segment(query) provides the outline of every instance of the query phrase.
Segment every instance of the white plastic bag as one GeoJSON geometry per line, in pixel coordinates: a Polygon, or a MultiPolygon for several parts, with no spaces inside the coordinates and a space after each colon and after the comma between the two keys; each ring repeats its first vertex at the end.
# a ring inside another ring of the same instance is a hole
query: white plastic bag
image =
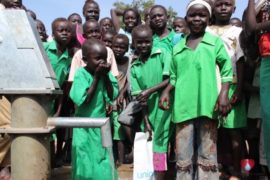
{"type": "Polygon", "coordinates": [[[153,156],[152,141],[147,141],[148,137],[148,133],[138,132],[137,134],[136,132],[134,143],[134,165],[133,176],[133,180],[155,180],[154,175],[153,160],[153,156]]]}

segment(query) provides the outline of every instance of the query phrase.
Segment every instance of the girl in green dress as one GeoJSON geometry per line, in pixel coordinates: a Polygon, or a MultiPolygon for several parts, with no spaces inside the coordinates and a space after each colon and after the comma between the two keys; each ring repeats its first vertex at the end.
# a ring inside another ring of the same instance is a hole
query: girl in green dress
{"type": "MultiPolygon", "coordinates": [[[[98,40],[92,39],[85,42],[82,47],[83,60],[85,61],[86,67],[79,68],[76,72],[70,93],[70,96],[76,106],[75,117],[81,117],[102,118],[106,117],[106,103],[111,103],[118,95],[118,82],[110,72],[110,65],[106,63],[107,53],[106,47],[98,40]]],[[[102,147],[101,140],[101,134],[100,129],[96,128],[73,128],[72,155],[72,179],[76,180],[103,179],[118,179],[115,171],[113,159],[111,155],[111,149],[102,147]]]]}

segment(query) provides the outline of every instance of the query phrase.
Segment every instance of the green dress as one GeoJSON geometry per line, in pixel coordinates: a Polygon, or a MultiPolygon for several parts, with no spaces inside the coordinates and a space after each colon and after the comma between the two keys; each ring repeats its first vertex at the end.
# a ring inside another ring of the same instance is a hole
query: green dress
{"type": "MultiPolygon", "coordinates": [[[[115,170],[112,155],[111,148],[103,148],[101,141],[101,133],[99,128],[73,128],[72,151],[72,180],[88,180],[97,179],[95,180],[106,179],[110,180],[113,179],[117,179],[117,174],[115,170]]],[[[108,98],[105,86],[103,81],[101,79],[98,83],[96,91],[94,96],[90,103],[85,102],[87,96],[86,92],[91,85],[93,81],[93,77],[88,71],[83,68],[77,70],[75,75],[73,84],[70,92],[70,96],[76,106],[75,117],[84,117],[99,118],[106,117],[106,103],[111,103],[108,98]]],[[[116,98],[118,94],[118,85],[117,81],[114,76],[109,73],[108,74],[113,86],[113,97],[116,98]]]]}
{"type": "MultiPolygon", "coordinates": [[[[171,54],[169,51],[165,51],[158,48],[153,48],[150,56],[147,61],[143,62],[138,59],[133,62],[131,66],[131,93],[134,97],[139,94],[144,90],[152,87],[161,83],[164,79],[164,77],[168,77],[169,73],[169,67],[171,60],[171,54]]],[[[171,118],[171,111],[164,111],[159,108],[159,99],[161,91],[152,94],[148,99],[147,103],[150,123],[152,127],[154,132],[153,145],[153,151],[158,153],[162,153],[167,152],[167,149],[170,132],[171,118]]]]}
{"type": "Polygon", "coordinates": [[[170,82],[175,88],[175,95],[173,111],[173,117],[172,119],[174,123],[179,123],[202,116],[215,119],[217,114],[214,112],[214,108],[217,101],[218,95],[216,72],[216,64],[219,65],[221,72],[221,78],[222,82],[232,82],[232,66],[231,61],[227,53],[222,40],[218,37],[206,32],[195,50],[191,49],[186,46],[187,36],[182,39],[174,48],[173,53],[173,58],[170,70],[170,82]]]}

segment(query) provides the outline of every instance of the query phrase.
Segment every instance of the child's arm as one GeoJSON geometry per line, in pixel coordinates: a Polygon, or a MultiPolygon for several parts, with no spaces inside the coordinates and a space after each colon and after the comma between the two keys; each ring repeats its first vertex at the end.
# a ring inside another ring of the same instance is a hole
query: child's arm
{"type": "Polygon", "coordinates": [[[159,101],[159,107],[164,110],[168,110],[170,107],[170,93],[175,87],[173,85],[169,83],[165,89],[162,93],[159,101]]]}
{"type": "Polygon", "coordinates": [[[231,99],[231,101],[230,99],[232,105],[236,104],[242,100],[242,96],[244,83],[244,57],[242,57],[237,61],[236,65],[237,75],[237,86],[236,90],[233,95],[231,99]]]}
{"type": "Polygon", "coordinates": [[[112,84],[108,76],[108,74],[106,75],[104,75],[103,78],[107,92],[107,94],[110,100],[113,101],[113,96],[114,92],[112,84]]]}
{"type": "Polygon", "coordinates": [[[119,95],[117,99],[117,107],[118,105],[121,109],[122,107],[125,96],[125,92],[126,93],[128,88],[128,84],[126,80],[125,85],[123,88],[123,89],[120,90],[119,95]]]}
{"type": "Polygon", "coordinates": [[[229,82],[225,82],[223,83],[222,84],[221,89],[218,99],[215,109],[215,110],[219,112],[219,113],[222,117],[226,117],[230,111],[231,109],[230,100],[229,102],[228,93],[230,85],[230,83],[229,82]]]}
{"type": "Polygon", "coordinates": [[[148,97],[153,93],[164,88],[168,85],[169,81],[169,78],[165,80],[164,81],[157,85],[142,91],[136,98],[138,101],[147,101],[148,97]]]}
{"type": "Polygon", "coordinates": [[[59,117],[61,112],[63,101],[63,96],[62,95],[56,98],[56,100],[57,104],[56,102],[57,108],[57,109],[54,115],[52,116],[55,117],[59,117]]]}
{"type": "Polygon", "coordinates": [[[270,21],[263,22],[259,23],[257,23],[256,18],[255,4],[254,0],[249,0],[247,10],[247,21],[246,25],[249,31],[251,31],[251,32],[263,30],[264,31],[269,31],[270,29],[270,21]]]}
{"type": "Polygon", "coordinates": [[[121,23],[119,19],[120,18],[118,17],[123,15],[123,11],[118,9],[111,9],[111,16],[113,23],[113,24],[115,28],[116,32],[119,32],[121,25],[121,23]]]}
{"type": "Polygon", "coordinates": [[[86,103],[92,102],[91,101],[94,95],[97,88],[97,87],[100,77],[96,75],[94,75],[93,83],[91,85],[87,91],[86,103]]]}

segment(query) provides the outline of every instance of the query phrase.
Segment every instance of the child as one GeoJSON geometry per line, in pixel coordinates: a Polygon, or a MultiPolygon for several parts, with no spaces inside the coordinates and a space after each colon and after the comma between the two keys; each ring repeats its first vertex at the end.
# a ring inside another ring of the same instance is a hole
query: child
{"type": "Polygon", "coordinates": [[[106,33],[105,32],[114,30],[114,26],[111,18],[107,17],[103,18],[99,21],[99,22],[101,29],[102,33],[106,33]]]}
{"type": "Polygon", "coordinates": [[[270,22],[269,24],[270,18],[270,5],[268,0],[260,0],[257,2],[258,6],[257,10],[258,14],[258,22],[256,22],[256,17],[255,4],[254,0],[249,0],[247,11],[247,23],[246,23],[248,31],[254,32],[260,35],[258,44],[261,58],[262,58],[260,70],[260,100],[262,111],[262,127],[264,132],[263,136],[265,145],[265,150],[267,161],[268,169],[270,172],[270,135],[269,131],[270,127],[270,110],[269,112],[270,106],[270,73],[269,69],[270,65],[270,57],[269,59],[270,51],[269,45],[270,43],[269,39],[270,35],[269,31],[270,29],[270,22]]]}
{"type": "MultiPolygon", "coordinates": [[[[118,86],[117,81],[110,72],[110,64],[106,63],[107,55],[106,47],[99,40],[91,39],[85,42],[82,46],[82,56],[87,66],[79,68],[75,75],[73,84],[70,92],[70,96],[76,106],[75,115],[77,117],[81,117],[102,118],[106,117],[106,103],[110,103],[118,96],[118,86]]],[[[87,179],[117,179],[117,175],[114,168],[114,164],[111,160],[110,154],[110,150],[102,147],[101,140],[101,134],[100,129],[96,128],[73,128],[72,155],[72,180],[87,179]]]]}
{"type": "Polygon", "coordinates": [[[232,164],[233,168],[230,173],[232,177],[236,177],[240,178],[241,172],[240,162],[243,157],[241,153],[243,150],[243,135],[241,131],[246,125],[246,119],[245,102],[243,98],[244,70],[244,55],[242,50],[240,46],[239,36],[242,30],[242,28],[237,27],[230,24],[230,20],[233,13],[235,9],[235,0],[216,0],[214,4],[213,13],[215,18],[212,26],[209,27],[210,31],[220,37],[224,41],[225,47],[230,57],[232,63],[233,69],[233,81],[230,86],[229,95],[232,107],[232,111],[228,115],[225,121],[222,125],[224,133],[225,134],[221,134],[229,139],[231,144],[232,150],[227,152],[232,155],[232,164]]]}
{"type": "Polygon", "coordinates": [[[167,109],[171,107],[169,93],[175,88],[175,94],[173,109],[173,122],[176,123],[176,152],[177,160],[176,164],[177,172],[177,179],[193,179],[193,155],[196,154],[197,158],[197,169],[195,179],[210,179],[212,180],[219,179],[218,170],[216,145],[217,131],[217,110],[222,116],[226,116],[230,109],[230,105],[228,97],[229,84],[232,79],[232,66],[228,55],[221,39],[205,31],[207,25],[208,25],[211,14],[211,6],[206,2],[202,0],[195,0],[188,3],[186,18],[187,24],[190,30],[190,34],[180,41],[174,48],[170,71],[170,83],[164,91],[160,99],[160,107],[167,109]],[[222,82],[221,92],[218,94],[216,75],[216,64],[218,64],[221,70],[222,82]],[[194,154],[194,139],[196,139],[197,148],[194,154]]]}
{"type": "Polygon", "coordinates": [[[117,33],[113,30],[109,30],[107,31],[102,33],[102,41],[105,43],[106,47],[112,48],[112,42],[114,37],[117,33]]]}
{"type": "Polygon", "coordinates": [[[187,34],[188,32],[188,30],[186,22],[184,18],[180,17],[175,17],[173,21],[172,26],[173,30],[177,33],[182,33],[187,34]]]}
{"type": "MultiPolygon", "coordinates": [[[[67,79],[69,73],[69,69],[71,62],[71,58],[68,53],[68,46],[70,42],[71,38],[71,26],[69,22],[66,18],[58,18],[53,21],[52,26],[52,31],[54,38],[54,40],[50,42],[44,43],[44,47],[45,51],[47,54],[54,71],[58,82],[60,87],[62,87],[64,83],[67,79]]],[[[61,107],[58,107],[55,116],[58,116],[60,112],[61,107]]]]}
{"type": "Polygon", "coordinates": [[[133,28],[141,24],[141,18],[139,13],[137,9],[132,8],[128,8],[123,11],[118,9],[112,9],[111,12],[111,16],[116,32],[118,32],[120,34],[125,34],[129,39],[130,47],[127,55],[131,55],[132,53],[132,46],[131,48],[132,43],[132,39],[131,35],[133,28]],[[119,16],[122,16],[122,21],[124,24],[124,28],[121,28],[121,23],[119,20],[119,16]]]}
{"type": "Polygon", "coordinates": [[[155,5],[151,8],[150,15],[150,26],[153,32],[153,45],[159,47],[164,48],[172,52],[173,46],[181,39],[179,39],[176,43],[174,39],[175,37],[175,33],[173,30],[171,31],[167,28],[168,16],[167,11],[165,7],[160,5],[155,5]]]}
{"type": "Polygon", "coordinates": [[[230,24],[234,26],[239,27],[241,28],[242,26],[242,21],[238,18],[234,18],[236,17],[230,19],[230,24]]]}
{"type": "Polygon", "coordinates": [[[32,17],[33,20],[36,20],[37,17],[35,12],[29,9],[26,10],[26,11],[28,15],[32,17]]]}
{"type": "Polygon", "coordinates": [[[45,26],[42,21],[37,19],[35,22],[36,22],[36,27],[39,34],[42,42],[47,42],[48,35],[47,35],[45,26]]]}
{"type": "MultiPolygon", "coordinates": [[[[88,39],[92,38],[100,40],[101,38],[101,30],[99,25],[97,21],[93,20],[89,20],[85,22],[83,26],[83,30],[84,34],[83,33],[84,38],[88,39]]],[[[86,65],[84,61],[82,59],[82,53],[80,49],[79,51],[77,51],[73,57],[68,80],[70,82],[72,82],[76,71],[79,67],[83,67],[86,65]]],[[[118,75],[118,71],[114,55],[111,49],[107,47],[106,46],[107,52],[107,61],[110,65],[111,63],[111,69],[112,73],[116,78],[118,75]]]]}
{"type": "Polygon", "coordinates": [[[72,13],[72,14],[68,16],[68,20],[70,21],[73,26],[80,25],[82,24],[82,20],[81,16],[77,13],[72,13]]]}
{"type": "Polygon", "coordinates": [[[77,37],[77,28],[81,27],[82,23],[82,19],[80,15],[76,13],[72,13],[72,14],[68,16],[68,19],[72,26],[72,37],[71,42],[69,48],[69,52],[72,57],[73,57],[76,52],[80,49],[81,45],[78,40],[77,37]]]}
{"type": "Polygon", "coordinates": [[[132,37],[134,42],[135,49],[138,54],[138,58],[134,60],[131,66],[130,80],[131,84],[131,92],[132,96],[136,96],[136,99],[140,102],[143,107],[143,115],[144,125],[145,131],[148,131],[151,136],[152,128],[154,132],[153,143],[153,150],[154,154],[153,159],[154,168],[157,179],[165,179],[165,173],[167,170],[167,150],[169,137],[170,127],[171,115],[170,111],[165,111],[161,110],[158,106],[158,102],[160,95],[161,90],[168,84],[169,66],[171,58],[171,53],[163,49],[157,48],[152,44],[152,32],[149,26],[145,25],[140,25],[135,27],[132,33],[132,37]]]}
{"type": "MultiPolygon", "coordinates": [[[[121,102],[121,107],[123,105],[125,97],[125,87],[127,86],[128,80],[128,70],[130,62],[129,61],[129,57],[125,56],[125,54],[128,50],[129,44],[129,40],[127,36],[122,34],[118,34],[113,37],[112,49],[114,53],[116,59],[118,71],[119,71],[118,81],[119,87],[119,97],[117,98],[124,98],[120,100],[121,102]]],[[[117,102],[115,102],[113,108],[112,114],[111,115],[113,122],[113,133],[114,131],[113,139],[117,141],[118,159],[118,163],[119,165],[123,163],[124,161],[124,143],[123,141],[125,138],[122,125],[118,122],[119,113],[123,109],[118,107],[120,106],[117,106],[117,102]]]]}
{"type": "MultiPolygon", "coordinates": [[[[72,57],[69,56],[68,49],[69,44],[71,40],[71,26],[69,22],[66,18],[58,18],[53,21],[52,26],[52,31],[54,38],[54,40],[50,42],[44,43],[44,47],[56,76],[56,78],[61,89],[65,90],[65,82],[67,79],[71,62],[72,57]]],[[[56,136],[57,134],[57,143],[56,162],[56,166],[60,166],[62,163],[62,147],[64,139],[64,129],[57,129],[56,136]]],[[[55,100],[54,108],[54,110],[52,106],[52,110],[51,114],[55,117],[58,117],[60,114],[62,109],[63,101],[63,97],[61,96],[55,100]]],[[[63,95],[67,94],[64,90],[63,95]]]]}
{"type": "Polygon", "coordinates": [[[100,14],[100,10],[99,6],[97,2],[93,0],[86,0],[83,7],[83,16],[85,17],[85,21],[87,21],[91,19],[98,21],[99,19],[100,14]]]}

